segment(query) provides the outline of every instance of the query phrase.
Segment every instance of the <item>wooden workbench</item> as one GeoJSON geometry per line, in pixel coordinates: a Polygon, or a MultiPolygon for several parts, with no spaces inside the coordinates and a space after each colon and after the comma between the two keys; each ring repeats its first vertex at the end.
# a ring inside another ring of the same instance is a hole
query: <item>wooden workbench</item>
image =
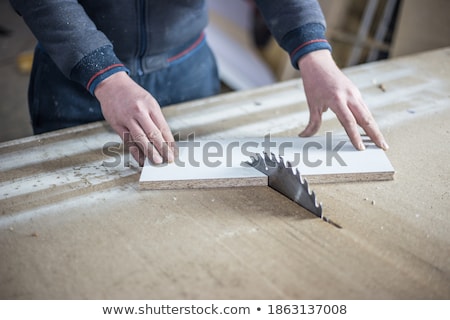
{"type": "MultiPolygon", "coordinates": [[[[139,169],[132,164],[110,167],[111,158],[101,152],[105,143],[120,141],[103,122],[8,142],[0,144],[0,298],[17,299],[369,299],[450,299],[450,91],[450,48],[417,55],[355,67],[345,71],[361,90],[390,145],[388,156],[397,172],[393,181],[311,185],[324,207],[324,214],[343,227],[339,229],[322,221],[268,187],[250,187],[198,190],[156,191],[138,190],[139,169]]],[[[307,106],[300,81],[296,80],[252,91],[233,93],[165,108],[164,112],[174,132],[186,136],[193,132],[201,138],[261,136],[268,133],[281,136],[295,136],[308,120],[307,106]]],[[[328,112],[319,135],[331,130],[337,133],[344,132],[332,113],[328,112]]]]}

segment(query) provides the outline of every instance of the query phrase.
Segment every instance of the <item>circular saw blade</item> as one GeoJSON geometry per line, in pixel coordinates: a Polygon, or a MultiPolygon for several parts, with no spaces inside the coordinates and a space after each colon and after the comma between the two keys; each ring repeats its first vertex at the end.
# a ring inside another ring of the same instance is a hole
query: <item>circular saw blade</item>
{"type": "Polygon", "coordinates": [[[264,157],[257,153],[248,164],[268,176],[268,185],[320,218],[323,218],[322,211],[322,207],[321,203],[318,203],[314,192],[310,190],[308,182],[301,175],[298,169],[291,166],[289,162],[286,163],[282,157],[277,158],[272,152],[270,155],[264,152],[264,157]]]}

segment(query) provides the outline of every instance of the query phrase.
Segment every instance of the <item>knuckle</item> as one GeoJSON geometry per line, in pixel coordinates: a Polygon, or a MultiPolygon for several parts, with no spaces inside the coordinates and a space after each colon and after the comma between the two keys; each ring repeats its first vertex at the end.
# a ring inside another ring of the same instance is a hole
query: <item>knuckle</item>
{"type": "Polygon", "coordinates": [[[161,133],[166,136],[168,136],[172,134],[171,130],[169,129],[171,128],[166,127],[168,128],[163,128],[161,129],[161,133]]]}
{"type": "Polygon", "coordinates": [[[336,91],[332,93],[331,94],[331,99],[336,103],[340,105],[345,105],[347,100],[348,94],[344,91],[336,91]]]}
{"type": "Polygon", "coordinates": [[[343,126],[346,127],[355,126],[356,124],[356,122],[354,118],[351,114],[343,114],[339,119],[343,126]]]}
{"type": "Polygon", "coordinates": [[[140,99],[133,103],[131,107],[131,111],[136,114],[142,114],[147,113],[147,108],[148,102],[145,101],[145,99],[140,99]]]}
{"type": "Polygon", "coordinates": [[[359,125],[362,127],[367,127],[372,126],[374,125],[374,121],[373,117],[369,114],[365,115],[363,115],[359,120],[359,125]]]}
{"type": "Polygon", "coordinates": [[[132,140],[135,141],[140,141],[146,136],[143,134],[135,134],[133,135],[132,136],[132,140]]]}
{"type": "Polygon", "coordinates": [[[138,101],[130,105],[130,110],[133,112],[140,112],[142,108],[142,104],[138,101]]]}
{"type": "Polygon", "coordinates": [[[361,100],[362,98],[361,91],[360,93],[359,89],[352,84],[346,91],[346,95],[351,98],[357,100],[361,100]]]}
{"type": "Polygon", "coordinates": [[[155,130],[147,132],[146,137],[147,135],[147,137],[150,141],[154,141],[160,138],[161,137],[161,133],[159,131],[155,130]]]}

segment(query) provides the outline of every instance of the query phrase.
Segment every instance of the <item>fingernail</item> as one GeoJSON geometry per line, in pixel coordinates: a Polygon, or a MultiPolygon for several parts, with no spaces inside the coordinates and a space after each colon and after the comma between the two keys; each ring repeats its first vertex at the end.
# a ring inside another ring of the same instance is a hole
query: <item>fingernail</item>
{"type": "Polygon", "coordinates": [[[381,145],[383,150],[385,150],[385,151],[389,149],[389,145],[385,142],[383,141],[381,145]]]}
{"type": "Polygon", "coordinates": [[[362,151],[366,149],[365,146],[363,142],[360,142],[358,146],[358,150],[362,151]]]}
{"type": "Polygon", "coordinates": [[[154,164],[161,164],[163,163],[163,159],[162,158],[159,154],[155,154],[153,157],[153,160],[154,164]]]}
{"type": "Polygon", "coordinates": [[[172,151],[169,151],[168,154],[168,163],[173,163],[174,161],[174,155],[172,151]]]}

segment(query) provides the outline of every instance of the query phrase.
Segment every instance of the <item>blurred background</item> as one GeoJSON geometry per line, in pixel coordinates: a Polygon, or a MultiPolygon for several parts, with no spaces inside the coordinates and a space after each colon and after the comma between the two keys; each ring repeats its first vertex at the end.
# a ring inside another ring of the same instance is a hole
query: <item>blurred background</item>
{"type": "MultiPolygon", "coordinates": [[[[448,15],[450,11],[450,0],[319,0],[327,21],[327,37],[333,48],[333,56],[341,68],[449,46],[450,42],[450,21],[448,15]]],[[[207,0],[210,16],[210,23],[207,30],[208,40],[217,57],[223,92],[249,89],[299,77],[299,72],[293,69],[286,53],[280,49],[271,36],[252,0],[207,0]]],[[[28,79],[36,40],[22,20],[11,7],[8,0],[0,0],[0,142],[24,137],[32,135],[27,103],[27,95],[28,79]]]]}

